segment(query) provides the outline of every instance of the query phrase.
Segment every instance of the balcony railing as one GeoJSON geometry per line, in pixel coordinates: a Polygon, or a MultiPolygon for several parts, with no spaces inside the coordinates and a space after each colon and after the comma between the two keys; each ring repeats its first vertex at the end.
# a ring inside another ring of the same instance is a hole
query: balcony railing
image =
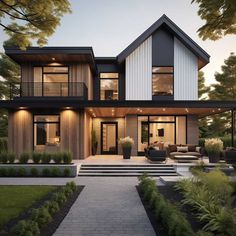
{"type": "Polygon", "coordinates": [[[7,93],[6,98],[13,99],[13,98],[22,97],[76,97],[79,99],[83,100],[87,100],[88,98],[88,90],[86,85],[82,82],[67,82],[69,83],[61,82],[23,82],[21,83],[8,84],[6,83],[4,84],[5,90],[7,93]]]}

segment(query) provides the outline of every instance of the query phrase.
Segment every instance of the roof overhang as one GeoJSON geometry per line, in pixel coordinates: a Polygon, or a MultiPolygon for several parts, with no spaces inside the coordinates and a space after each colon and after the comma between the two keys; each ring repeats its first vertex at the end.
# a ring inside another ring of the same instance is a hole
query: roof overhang
{"type": "Polygon", "coordinates": [[[0,101],[0,108],[13,109],[18,109],[22,108],[29,109],[63,109],[67,108],[72,109],[92,109],[97,111],[99,116],[109,117],[112,109],[111,108],[115,109],[117,112],[117,116],[123,117],[126,114],[161,114],[172,115],[176,114],[181,115],[196,115],[200,118],[210,115],[232,110],[236,110],[236,105],[235,101],[96,101],[90,100],[86,101],[82,101],[75,97],[60,98],[56,97],[48,98],[34,98],[23,98],[15,99],[11,101],[0,101]],[[139,111],[141,108],[142,112],[139,111]]]}
{"type": "Polygon", "coordinates": [[[17,63],[21,64],[29,62],[37,64],[38,63],[48,64],[53,63],[64,63],[62,64],[69,63],[77,62],[80,63],[86,63],[90,64],[91,68],[95,71],[96,67],[95,66],[95,62],[94,55],[92,47],[30,47],[26,49],[28,50],[22,50],[16,47],[4,47],[5,51],[5,54],[8,56],[17,63]]]}
{"type": "Polygon", "coordinates": [[[165,15],[162,15],[159,19],[135,40],[125,49],[117,56],[119,64],[120,63],[122,63],[127,57],[129,55],[140,45],[149,37],[159,28],[163,26],[177,38],[191,51],[198,57],[198,65],[199,69],[200,69],[209,63],[209,59],[210,57],[208,53],[204,50],[195,42],[182,30],[172,21],[165,15]]]}

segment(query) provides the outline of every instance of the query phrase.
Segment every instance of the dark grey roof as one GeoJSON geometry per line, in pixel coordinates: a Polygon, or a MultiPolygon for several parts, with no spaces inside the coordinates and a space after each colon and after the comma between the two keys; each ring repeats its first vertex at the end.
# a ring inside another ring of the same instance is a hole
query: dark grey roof
{"type": "Polygon", "coordinates": [[[118,62],[120,62],[124,61],[127,56],[129,55],[141,44],[150,36],[160,27],[163,25],[167,26],[168,30],[172,33],[188,48],[199,58],[204,61],[204,64],[207,64],[209,62],[209,58],[210,56],[196,43],[184,32],[172,21],[164,14],[152,25],[134,41],[125,49],[117,56],[118,60],[118,62]]]}

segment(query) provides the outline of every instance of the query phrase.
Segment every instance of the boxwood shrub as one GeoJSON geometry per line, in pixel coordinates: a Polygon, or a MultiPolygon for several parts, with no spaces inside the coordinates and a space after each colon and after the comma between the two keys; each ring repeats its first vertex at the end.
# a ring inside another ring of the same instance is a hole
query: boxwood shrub
{"type": "Polygon", "coordinates": [[[16,168],[11,167],[7,169],[7,176],[12,177],[16,177],[18,175],[17,170],[16,168]]]}
{"type": "Polygon", "coordinates": [[[49,168],[44,168],[42,171],[42,176],[47,177],[51,176],[50,175],[50,171],[49,168]]]}
{"type": "Polygon", "coordinates": [[[51,222],[52,218],[48,210],[48,208],[44,207],[37,209],[33,209],[31,215],[31,217],[30,217],[32,221],[36,222],[38,224],[39,228],[41,228],[50,222],[51,222]]]}
{"type": "Polygon", "coordinates": [[[52,167],[51,170],[50,176],[54,177],[58,177],[62,175],[61,170],[57,167],[52,167]]]}
{"type": "Polygon", "coordinates": [[[0,155],[0,162],[4,164],[6,164],[8,161],[8,156],[7,152],[1,152],[0,155]]]}
{"type": "Polygon", "coordinates": [[[11,152],[7,154],[7,158],[9,163],[13,164],[15,162],[16,156],[14,153],[11,152]]]}
{"type": "Polygon", "coordinates": [[[65,169],[64,167],[63,173],[65,177],[69,177],[71,174],[71,172],[70,168],[66,167],[65,169]]]}
{"type": "Polygon", "coordinates": [[[41,160],[42,163],[45,164],[49,164],[51,162],[52,154],[50,153],[42,153],[41,160]]]}
{"type": "Polygon", "coordinates": [[[37,168],[31,168],[30,173],[32,177],[38,177],[39,176],[39,172],[37,168]]]}
{"type": "Polygon", "coordinates": [[[0,152],[7,152],[8,148],[8,142],[7,138],[0,138],[0,152]]]}
{"type": "Polygon", "coordinates": [[[72,156],[71,152],[64,152],[62,153],[63,159],[63,163],[68,164],[70,164],[72,161],[72,156]]]}
{"type": "Polygon", "coordinates": [[[17,170],[17,176],[22,177],[28,176],[27,175],[27,173],[26,168],[23,167],[19,167],[17,170]]]}
{"type": "Polygon", "coordinates": [[[52,156],[53,161],[57,164],[60,164],[62,161],[63,157],[63,153],[59,152],[58,153],[54,153],[52,156]]]}
{"type": "Polygon", "coordinates": [[[19,162],[19,163],[23,164],[27,164],[30,158],[30,154],[28,153],[23,153],[20,155],[19,162]]]}
{"type": "Polygon", "coordinates": [[[10,236],[39,236],[40,234],[39,226],[38,226],[37,222],[35,222],[31,220],[21,220],[12,228],[10,232],[10,236]]]}
{"type": "Polygon", "coordinates": [[[32,155],[32,157],[33,163],[38,164],[40,163],[42,157],[42,153],[37,152],[33,152],[32,155]]]}
{"type": "Polygon", "coordinates": [[[0,168],[0,176],[3,177],[7,177],[8,173],[7,174],[7,169],[5,168],[0,168]]]}

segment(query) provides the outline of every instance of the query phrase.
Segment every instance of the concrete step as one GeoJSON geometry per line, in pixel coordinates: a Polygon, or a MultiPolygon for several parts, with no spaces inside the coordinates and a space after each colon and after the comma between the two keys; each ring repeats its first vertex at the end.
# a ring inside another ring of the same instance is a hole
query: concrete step
{"type": "Polygon", "coordinates": [[[78,176],[125,176],[139,176],[143,174],[143,173],[147,173],[150,176],[157,176],[155,177],[164,176],[178,176],[173,165],[158,164],[150,165],[139,165],[131,164],[133,165],[127,164],[128,165],[123,164],[119,165],[119,164],[110,165],[112,164],[107,165],[101,164],[82,164],[80,167],[79,171],[78,176]]]}
{"type": "MultiPolygon", "coordinates": [[[[141,173],[80,173],[79,171],[78,176],[83,177],[81,176],[88,177],[118,177],[135,177],[140,176],[143,174],[141,173]]],[[[157,173],[149,173],[148,175],[152,177],[169,176],[177,176],[177,173],[161,173],[155,172],[157,173]]]]}
{"type": "Polygon", "coordinates": [[[83,170],[101,170],[105,169],[120,170],[172,170],[175,168],[171,167],[138,167],[134,166],[130,167],[106,167],[108,166],[102,167],[87,167],[81,166],[80,169],[83,170]]]}
{"type": "Polygon", "coordinates": [[[78,172],[83,173],[145,173],[143,172],[148,173],[175,173],[175,170],[81,170],[78,172]]]}

